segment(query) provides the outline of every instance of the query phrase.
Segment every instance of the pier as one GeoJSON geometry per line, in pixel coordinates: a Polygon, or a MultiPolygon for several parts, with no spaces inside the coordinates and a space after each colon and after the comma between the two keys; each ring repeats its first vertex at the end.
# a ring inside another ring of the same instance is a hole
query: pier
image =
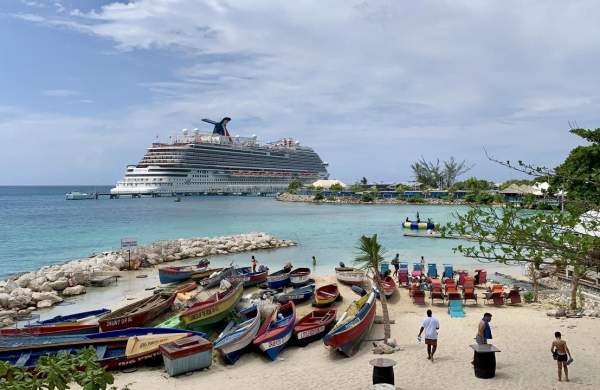
{"type": "Polygon", "coordinates": [[[249,196],[272,197],[276,196],[278,193],[257,193],[243,192],[237,193],[215,192],[180,192],[158,193],[137,193],[117,194],[113,194],[109,192],[97,192],[94,197],[89,200],[105,198],[111,199],[130,198],[150,198],[173,197],[181,197],[204,196],[249,196]]]}

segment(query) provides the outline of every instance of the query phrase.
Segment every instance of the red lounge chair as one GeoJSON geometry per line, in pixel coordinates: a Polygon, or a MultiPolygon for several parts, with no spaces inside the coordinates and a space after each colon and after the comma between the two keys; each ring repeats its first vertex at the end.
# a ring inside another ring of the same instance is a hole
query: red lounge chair
{"type": "Polygon", "coordinates": [[[511,289],[505,296],[506,299],[511,301],[509,302],[512,304],[521,304],[522,302],[519,290],[517,289],[511,289]]]}
{"type": "Polygon", "coordinates": [[[430,290],[430,296],[432,304],[434,303],[434,299],[441,299],[443,303],[445,299],[445,296],[443,292],[441,283],[439,279],[431,279],[430,290]]]}
{"type": "Polygon", "coordinates": [[[486,294],[486,298],[489,302],[490,298],[492,300],[494,305],[499,306],[501,306],[505,304],[505,299],[504,288],[503,286],[498,284],[494,284],[491,289],[491,291],[486,294]]]}
{"type": "Polygon", "coordinates": [[[399,285],[403,285],[407,287],[409,286],[409,281],[408,274],[409,273],[400,271],[398,274],[398,283],[399,285]]]}
{"type": "Polygon", "coordinates": [[[458,285],[461,286],[464,284],[465,277],[469,276],[468,275],[468,272],[463,270],[459,271],[457,271],[459,277],[458,281],[458,285]]]}
{"type": "Polygon", "coordinates": [[[412,296],[414,304],[425,305],[425,293],[424,291],[419,289],[419,290],[414,291],[412,296]]]}
{"type": "Polygon", "coordinates": [[[418,283],[414,283],[414,281],[410,286],[409,292],[409,296],[411,296],[411,298],[416,291],[420,291],[421,289],[420,285],[418,283]]]}
{"type": "Polygon", "coordinates": [[[463,297],[462,297],[465,303],[466,303],[467,299],[470,299],[475,300],[476,304],[477,302],[477,297],[474,286],[474,278],[469,276],[466,276],[463,285],[463,297]]]}

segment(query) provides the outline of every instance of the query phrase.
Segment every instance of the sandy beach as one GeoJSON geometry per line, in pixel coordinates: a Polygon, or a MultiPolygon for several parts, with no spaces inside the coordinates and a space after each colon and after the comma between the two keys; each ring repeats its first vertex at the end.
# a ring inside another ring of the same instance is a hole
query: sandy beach
{"type": "MultiPolygon", "coordinates": [[[[599,318],[557,319],[546,316],[547,308],[540,305],[527,305],[496,307],[485,305],[481,299],[477,305],[471,303],[465,307],[466,318],[453,319],[447,314],[445,305],[440,303],[418,306],[413,304],[406,289],[400,289],[389,302],[390,316],[396,321],[392,326],[392,337],[396,339],[402,350],[390,355],[383,355],[396,361],[395,372],[396,388],[402,389],[440,388],[451,389],[594,389],[600,388],[600,358],[598,351],[600,347],[599,318]],[[495,378],[487,380],[475,378],[471,363],[473,353],[469,346],[473,341],[478,321],[487,310],[493,314],[492,326],[493,343],[503,351],[497,354],[497,373],[495,378]],[[435,362],[428,361],[424,344],[417,343],[416,336],[427,307],[431,308],[440,322],[439,344],[435,362]],[[556,364],[550,353],[550,345],[556,330],[561,331],[571,350],[575,361],[570,367],[570,383],[556,381],[556,364]]],[[[140,368],[133,372],[115,373],[117,385],[131,384],[130,389],[153,390],[203,388],[212,389],[278,389],[283,387],[293,389],[368,389],[371,383],[372,368],[368,361],[382,355],[373,355],[371,342],[364,342],[359,353],[351,358],[346,358],[325,348],[321,342],[315,342],[304,348],[290,346],[283,351],[277,361],[271,362],[257,352],[246,353],[234,366],[225,366],[215,354],[213,364],[209,369],[173,378],[168,376],[162,367],[140,368]]],[[[339,315],[356,296],[347,286],[340,286],[344,300],[337,304],[339,315]]],[[[383,326],[375,324],[368,338],[375,339],[383,337],[383,326]]],[[[298,316],[311,311],[309,302],[298,306],[298,316]]],[[[316,277],[318,286],[333,281],[335,277],[316,277]]],[[[149,292],[139,292],[138,296],[149,292]]]]}

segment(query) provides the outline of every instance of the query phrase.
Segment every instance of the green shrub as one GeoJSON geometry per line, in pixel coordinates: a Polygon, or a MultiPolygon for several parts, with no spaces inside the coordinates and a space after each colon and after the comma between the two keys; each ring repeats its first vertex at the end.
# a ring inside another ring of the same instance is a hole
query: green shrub
{"type": "Polygon", "coordinates": [[[523,297],[526,303],[530,303],[533,302],[534,294],[532,291],[528,291],[524,293],[523,297]]]}
{"type": "Polygon", "coordinates": [[[317,192],[314,197],[313,200],[316,201],[321,201],[325,199],[324,195],[320,192],[317,192]]]}
{"type": "Polygon", "coordinates": [[[373,202],[375,198],[374,196],[375,195],[370,192],[363,192],[361,196],[361,202],[373,202]]]}
{"type": "Polygon", "coordinates": [[[425,200],[421,198],[408,198],[407,201],[409,203],[420,204],[425,203],[425,200]]]}

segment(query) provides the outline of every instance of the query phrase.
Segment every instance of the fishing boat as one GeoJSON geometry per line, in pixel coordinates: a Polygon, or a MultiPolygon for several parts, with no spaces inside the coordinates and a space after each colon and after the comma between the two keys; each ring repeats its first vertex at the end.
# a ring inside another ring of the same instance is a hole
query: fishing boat
{"type": "Polygon", "coordinates": [[[267,279],[268,273],[268,268],[263,270],[259,269],[258,271],[254,272],[251,267],[242,267],[235,270],[237,274],[236,278],[242,281],[244,288],[252,287],[262,283],[267,279]]]}
{"type": "Polygon", "coordinates": [[[219,335],[214,342],[214,348],[220,352],[227,363],[234,364],[239,358],[245,349],[251,345],[256,336],[261,325],[261,321],[260,311],[255,304],[244,310],[241,314],[243,315],[242,320],[235,321],[231,321],[219,335]]]}
{"type": "Polygon", "coordinates": [[[32,324],[32,326],[38,326],[42,325],[47,326],[65,326],[70,325],[93,324],[98,324],[98,319],[110,313],[111,310],[104,308],[102,309],[82,312],[65,315],[59,315],[46,320],[39,320],[32,324]]]}
{"type": "Polygon", "coordinates": [[[243,290],[243,284],[239,282],[234,282],[227,290],[213,294],[207,299],[196,303],[186,310],[181,313],[180,317],[183,324],[188,328],[194,328],[196,329],[217,323],[224,319],[234,308],[241,298],[243,290]]]}
{"type": "Polygon", "coordinates": [[[313,306],[318,307],[327,307],[332,305],[336,301],[340,299],[341,297],[337,284],[329,284],[320,287],[316,289],[313,302],[313,306]]]}
{"type": "Polygon", "coordinates": [[[296,345],[304,346],[312,342],[320,339],[332,329],[335,324],[337,312],[335,308],[324,308],[322,309],[316,309],[300,319],[295,325],[293,334],[296,345]]]}
{"type": "Polygon", "coordinates": [[[177,294],[161,294],[159,293],[137,301],[113,312],[103,317],[99,321],[100,328],[103,332],[141,326],[146,324],[168,310],[172,306],[177,294]]]}
{"type": "Polygon", "coordinates": [[[230,265],[230,267],[223,268],[219,271],[215,272],[205,279],[201,280],[199,284],[205,288],[213,288],[219,285],[222,280],[235,275],[236,271],[234,267],[230,265]]]}
{"type": "Polygon", "coordinates": [[[325,345],[339,351],[349,357],[354,355],[358,350],[363,339],[370,329],[373,323],[376,311],[375,292],[371,291],[370,293],[365,295],[351,304],[344,313],[333,328],[324,336],[323,340],[325,345]]]}
{"type": "Polygon", "coordinates": [[[396,292],[397,288],[396,283],[392,277],[390,276],[385,276],[381,281],[382,287],[386,298],[389,298],[396,292]]]}
{"type": "Polygon", "coordinates": [[[336,276],[337,280],[341,283],[349,285],[362,285],[366,280],[366,274],[364,270],[357,269],[352,267],[335,267],[336,276]]]}
{"type": "Polygon", "coordinates": [[[276,297],[278,302],[285,303],[289,301],[293,301],[295,303],[300,303],[310,299],[314,295],[315,285],[311,283],[311,285],[300,287],[289,292],[285,293],[278,294],[276,297]]]}
{"type": "Polygon", "coordinates": [[[268,288],[273,289],[278,289],[290,285],[290,269],[285,268],[278,271],[267,276],[267,284],[268,288]]]}
{"type": "Polygon", "coordinates": [[[145,362],[154,361],[160,358],[159,346],[165,343],[174,341],[192,335],[198,335],[202,337],[206,337],[204,333],[172,329],[140,328],[131,328],[129,329],[83,336],[79,339],[67,338],[59,336],[55,337],[41,337],[38,343],[32,343],[25,345],[0,349],[0,360],[8,362],[19,367],[30,367],[35,365],[41,356],[52,355],[62,352],[70,353],[91,347],[96,350],[97,361],[106,369],[119,369],[137,365],[145,362]]]}
{"type": "Polygon", "coordinates": [[[310,276],[311,272],[309,268],[297,268],[292,270],[290,274],[290,282],[293,287],[300,287],[305,285],[310,282],[310,276]]]}
{"type": "Polygon", "coordinates": [[[94,324],[51,325],[30,326],[15,328],[6,328],[0,329],[0,337],[4,337],[8,336],[12,337],[17,336],[54,336],[63,335],[86,334],[98,333],[99,329],[98,323],[94,324]]]}
{"type": "Polygon", "coordinates": [[[280,352],[286,345],[291,338],[295,324],[296,318],[296,309],[293,300],[280,306],[262,325],[254,342],[255,345],[268,356],[271,360],[275,360],[280,352]]]}
{"type": "Polygon", "coordinates": [[[194,265],[178,266],[172,266],[159,268],[159,277],[160,283],[166,284],[169,283],[176,283],[188,280],[195,276],[197,280],[207,277],[214,271],[208,273],[209,260],[201,260],[198,264],[194,265]]]}
{"type": "Polygon", "coordinates": [[[165,295],[177,294],[182,293],[186,293],[192,291],[196,289],[198,285],[194,280],[190,280],[185,282],[179,283],[170,284],[166,286],[162,286],[155,290],[154,293],[157,294],[159,293],[165,295]]]}

